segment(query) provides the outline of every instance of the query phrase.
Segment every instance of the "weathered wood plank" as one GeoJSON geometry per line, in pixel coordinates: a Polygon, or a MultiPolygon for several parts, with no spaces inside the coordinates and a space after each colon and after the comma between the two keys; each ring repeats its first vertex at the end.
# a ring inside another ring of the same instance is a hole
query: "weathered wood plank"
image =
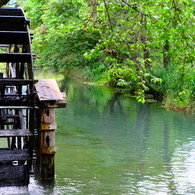
{"type": "Polygon", "coordinates": [[[0,137],[12,137],[19,136],[24,137],[29,136],[33,136],[33,135],[30,131],[30,130],[25,129],[27,130],[18,129],[16,130],[0,130],[0,137]]]}
{"type": "Polygon", "coordinates": [[[12,7],[2,7],[0,10],[0,15],[8,15],[12,16],[10,15],[15,16],[22,16],[23,14],[22,10],[18,8],[12,7]]]}
{"type": "Polygon", "coordinates": [[[2,121],[1,124],[6,125],[16,125],[18,123],[14,121],[9,122],[11,121],[2,121]]]}
{"type": "Polygon", "coordinates": [[[26,62],[31,63],[31,57],[32,57],[31,53],[0,53],[0,62],[26,62]]]}
{"type": "Polygon", "coordinates": [[[23,114],[21,110],[19,110],[19,115],[21,128],[24,132],[25,130],[25,122],[23,114]]]}
{"type": "Polygon", "coordinates": [[[29,176],[28,167],[25,165],[19,165],[15,166],[13,165],[9,165],[3,166],[5,165],[0,165],[0,185],[1,187],[6,186],[23,186],[28,185],[29,181],[29,176]]]}
{"type": "Polygon", "coordinates": [[[63,98],[56,81],[55,79],[39,79],[39,80],[35,85],[36,89],[38,93],[39,100],[42,101],[52,101],[63,100],[63,98]]]}
{"type": "Polygon", "coordinates": [[[28,32],[22,31],[0,31],[0,44],[29,44],[28,39],[28,32]]]}
{"type": "Polygon", "coordinates": [[[29,160],[31,159],[28,149],[18,149],[14,150],[4,149],[0,149],[0,162],[7,161],[16,161],[25,160],[29,160]]]}
{"type": "Polygon", "coordinates": [[[41,122],[44,123],[51,124],[55,122],[55,108],[43,108],[42,111],[41,115],[42,117],[41,122]]]}
{"type": "Polygon", "coordinates": [[[46,148],[51,147],[55,147],[55,132],[54,130],[52,131],[41,131],[41,147],[46,148]]]}
{"type": "Polygon", "coordinates": [[[6,115],[5,110],[0,109],[2,110],[0,110],[1,114],[1,117],[4,122],[7,118],[6,115]]]}
{"type": "Polygon", "coordinates": [[[26,109],[26,107],[30,107],[27,109],[33,109],[32,104],[33,106],[33,100],[27,97],[24,97],[23,95],[23,99],[21,98],[22,99],[18,99],[11,97],[13,98],[9,98],[5,97],[6,98],[0,98],[0,107],[9,108],[22,109],[26,109]],[[17,104],[17,108],[16,106],[17,104]]]}
{"type": "Polygon", "coordinates": [[[57,107],[60,108],[65,108],[66,106],[67,101],[66,98],[66,93],[64,92],[61,93],[63,98],[62,100],[58,100],[57,103],[57,107]]]}
{"type": "Polygon", "coordinates": [[[23,16],[4,16],[0,15],[0,30],[3,31],[25,31],[26,29],[25,21],[26,21],[25,17],[23,16]]]}
{"type": "Polygon", "coordinates": [[[7,118],[18,118],[19,116],[20,115],[14,114],[15,115],[7,114],[4,116],[7,118]]]}
{"type": "Polygon", "coordinates": [[[7,85],[15,85],[13,86],[22,85],[33,84],[34,81],[31,79],[20,79],[6,78],[2,78],[4,79],[0,79],[0,86],[7,85]]]}
{"type": "Polygon", "coordinates": [[[26,106],[0,106],[0,109],[38,109],[38,107],[26,106]]]}

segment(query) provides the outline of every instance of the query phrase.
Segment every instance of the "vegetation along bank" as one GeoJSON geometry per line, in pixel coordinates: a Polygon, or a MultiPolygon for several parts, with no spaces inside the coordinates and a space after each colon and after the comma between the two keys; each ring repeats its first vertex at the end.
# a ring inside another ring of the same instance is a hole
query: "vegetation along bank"
{"type": "Polygon", "coordinates": [[[192,111],[195,106],[195,35],[195,2],[191,0],[87,0],[28,0],[24,6],[28,16],[31,20],[31,28],[34,34],[33,45],[33,50],[37,55],[36,66],[43,69],[54,68],[68,70],[77,69],[82,70],[82,74],[87,78],[93,82],[106,84],[115,87],[124,88],[126,92],[136,95],[138,101],[144,103],[148,95],[152,96],[156,99],[163,99],[167,106],[185,110],[192,111]]]}

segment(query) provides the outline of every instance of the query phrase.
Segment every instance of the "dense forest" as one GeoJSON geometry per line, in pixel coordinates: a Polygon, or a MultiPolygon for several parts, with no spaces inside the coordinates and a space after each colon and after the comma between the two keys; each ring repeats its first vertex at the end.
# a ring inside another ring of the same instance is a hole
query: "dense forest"
{"type": "Polygon", "coordinates": [[[126,92],[136,95],[138,101],[144,103],[147,97],[153,96],[155,98],[164,100],[166,104],[174,107],[193,108],[195,100],[195,25],[195,0],[90,0],[28,0],[23,7],[27,11],[27,15],[31,21],[31,28],[34,34],[33,43],[33,51],[37,54],[36,65],[38,68],[47,69],[47,68],[67,71],[78,70],[87,78],[93,82],[106,84],[115,87],[124,88],[126,92]]]}

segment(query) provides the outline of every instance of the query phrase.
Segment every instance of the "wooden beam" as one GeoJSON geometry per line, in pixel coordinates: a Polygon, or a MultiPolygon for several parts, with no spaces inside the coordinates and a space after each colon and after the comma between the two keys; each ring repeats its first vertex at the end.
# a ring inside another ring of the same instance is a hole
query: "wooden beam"
{"type": "Polygon", "coordinates": [[[19,110],[19,111],[20,125],[22,130],[25,131],[26,127],[25,129],[25,122],[24,117],[21,110],[19,110]]]}
{"type": "Polygon", "coordinates": [[[10,15],[15,16],[22,16],[23,14],[22,10],[20,8],[10,7],[2,7],[0,10],[0,15],[4,15],[5,17],[5,15],[12,16],[10,15]]]}
{"type": "Polygon", "coordinates": [[[28,37],[28,32],[24,31],[0,31],[0,44],[29,44],[28,37]]]}
{"type": "Polygon", "coordinates": [[[17,149],[13,150],[7,149],[0,149],[0,162],[9,161],[16,161],[25,160],[29,160],[31,159],[28,149],[17,149]]]}
{"type": "Polygon", "coordinates": [[[23,62],[31,63],[32,56],[31,53],[0,53],[0,62],[21,62],[25,63],[23,62]]]}
{"type": "Polygon", "coordinates": [[[26,27],[25,22],[26,20],[24,16],[4,16],[0,15],[0,31],[26,31],[26,27]]]}
{"type": "Polygon", "coordinates": [[[31,131],[26,129],[26,130],[21,129],[13,130],[8,130],[2,129],[4,130],[0,130],[0,137],[15,137],[19,136],[24,137],[28,136],[32,136],[34,135],[30,132],[31,131]]]}
{"type": "Polygon", "coordinates": [[[19,79],[7,78],[3,78],[5,79],[0,79],[0,86],[7,85],[15,85],[13,86],[24,85],[33,84],[34,81],[31,79],[19,79]]]}
{"type": "Polygon", "coordinates": [[[38,109],[38,107],[26,106],[0,106],[0,109],[38,109]]]}

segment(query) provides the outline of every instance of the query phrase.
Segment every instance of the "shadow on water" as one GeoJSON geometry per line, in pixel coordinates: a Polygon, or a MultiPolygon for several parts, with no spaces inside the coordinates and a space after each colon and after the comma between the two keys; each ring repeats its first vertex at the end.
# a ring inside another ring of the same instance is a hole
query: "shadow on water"
{"type": "Polygon", "coordinates": [[[67,92],[67,108],[56,110],[58,128],[56,134],[56,145],[58,149],[56,156],[56,178],[54,184],[48,183],[42,183],[32,176],[26,194],[60,194],[82,195],[91,194],[98,195],[103,194],[122,195],[139,194],[143,195],[154,194],[177,194],[186,195],[195,194],[195,180],[193,176],[195,171],[195,120],[193,115],[185,115],[171,111],[167,111],[158,104],[141,104],[136,102],[136,100],[122,94],[116,92],[112,89],[107,87],[82,84],[76,80],[68,77],[64,79],[61,74],[58,80],[61,90],[67,92]]]}

